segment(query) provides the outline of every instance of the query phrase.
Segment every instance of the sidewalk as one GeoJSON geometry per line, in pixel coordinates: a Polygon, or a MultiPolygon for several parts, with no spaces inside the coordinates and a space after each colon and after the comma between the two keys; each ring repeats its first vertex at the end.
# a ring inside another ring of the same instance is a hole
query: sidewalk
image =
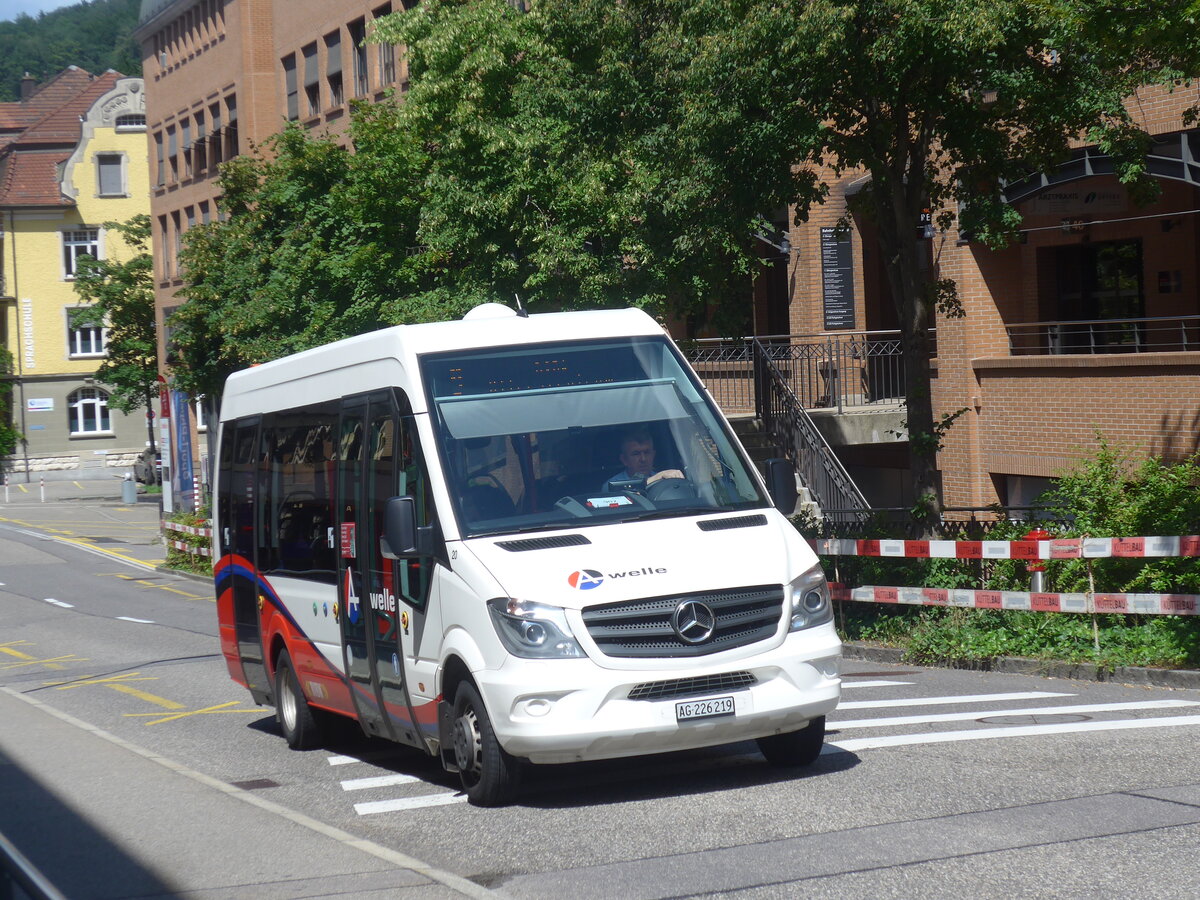
{"type": "Polygon", "coordinates": [[[6,773],[0,784],[0,831],[65,895],[75,900],[119,898],[214,900],[218,898],[353,897],[451,898],[496,896],[478,885],[274,803],[247,790],[215,780],[55,710],[26,695],[0,688],[0,752],[6,773]]]}
{"type": "Polygon", "coordinates": [[[165,562],[166,552],[160,531],[161,494],[145,494],[143,486],[138,485],[137,503],[122,503],[122,479],[113,476],[103,480],[57,480],[44,482],[17,483],[11,475],[7,488],[0,487],[0,524],[44,534],[84,547],[88,550],[153,569],[165,562]]]}

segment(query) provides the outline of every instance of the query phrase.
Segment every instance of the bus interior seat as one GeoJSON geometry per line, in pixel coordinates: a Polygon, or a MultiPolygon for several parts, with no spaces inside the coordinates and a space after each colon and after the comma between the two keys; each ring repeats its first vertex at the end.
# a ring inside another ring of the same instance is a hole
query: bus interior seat
{"type": "Polygon", "coordinates": [[[508,494],[500,486],[489,484],[471,484],[466,487],[461,496],[462,508],[467,519],[473,522],[506,518],[515,515],[516,508],[508,494]]]}

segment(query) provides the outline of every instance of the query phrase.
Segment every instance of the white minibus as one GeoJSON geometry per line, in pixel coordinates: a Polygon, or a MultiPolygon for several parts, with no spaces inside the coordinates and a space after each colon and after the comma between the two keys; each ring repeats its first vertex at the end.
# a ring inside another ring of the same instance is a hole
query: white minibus
{"type": "Polygon", "coordinates": [[[765,484],[711,398],[664,330],[640,309],[523,315],[489,303],[452,322],[390,327],[232,374],[222,398],[215,489],[216,585],[222,650],[230,673],[261,704],[274,704],[281,731],[292,748],[315,747],[331,714],[355,718],[366,733],[423,749],[460,774],[469,802],[489,806],[512,800],[524,765],[624,757],[755,739],[771,763],[805,766],[821,752],[826,714],[839,702],[841,644],[833,626],[828,586],[815,554],[787,519],[797,502],[793,470],[784,460],[769,462],[765,484]]]}

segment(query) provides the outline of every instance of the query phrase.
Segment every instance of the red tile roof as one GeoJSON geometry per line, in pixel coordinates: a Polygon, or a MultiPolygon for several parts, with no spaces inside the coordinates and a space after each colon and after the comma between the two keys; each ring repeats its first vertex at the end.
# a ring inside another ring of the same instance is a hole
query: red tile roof
{"type": "Polygon", "coordinates": [[[0,169],[0,206],[72,206],[74,201],[63,196],[58,180],[58,164],[64,161],[71,153],[60,150],[29,150],[10,154],[0,169]]]}
{"type": "Polygon", "coordinates": [[[0,103],[0,206],[73,206],[73,201],[63,196],[58,180],[58,165],[69,157],[80,140],[82,118],[99,97],[111,90],[121,75],[111,70],[97,77],[72,65],[42,86],[25,102],[0,103]]]}

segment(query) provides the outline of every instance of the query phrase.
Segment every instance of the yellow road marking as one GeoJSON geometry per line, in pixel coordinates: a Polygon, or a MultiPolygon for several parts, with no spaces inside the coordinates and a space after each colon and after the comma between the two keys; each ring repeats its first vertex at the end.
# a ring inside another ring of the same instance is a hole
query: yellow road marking
{"type": "Polygon", "coordinates": [[[45,682],[45,686],[54,687],[58,690],[65,690],[81,686],[96,685],[107,685],[119,682],[127,683],[131,681],[142,681],[157,680],[157,676],[143,676],[139,671],[111,676],[85,676],[67,681],[45,682]]]}
{"type": "Polygon", "coordinates": [[[36,659],[31,657],[26,661],[15,663],[11,663],[0,665],[0,669],[14,669],[22,667],[43,664],[52,669],[61,669],[65,667],[58,664],[63,661],[86,661],[86,659],[78,657],[73,654],[63,656],[45,659],[36,659]]]}
{"type": "Polygon", "coordinates": [[[77,481],[74,481],[73,483],[74,485],[82,490],[84,486],[77,481]]]}
{"type": "Polygon", "coordinates": [[[126,684],[108,684],[107,687],[127,694],[171,710],[184,709],[184,704],[169,700],[132,687],[126,684]]]}
{"type": "Polygon", "coordinates": [[[243,701],[233,701],[226,703],[195,710],[179,712],[163,716],[159,713],[143,713],[125,714],[125,717],[141,717],[146,718],[159,717],[145,723],[147,726],[160,724],[196,715],[228,713],[251,713],[258,714],[262,712],[259,708],[251,709],[230,708],[239,706],[243,701]]]}
{"type": "Polygon", "coordinates": [[[23,484],[18,484],[17,486],[19,490],[20,490],[24,493],[29,493],[29,492],[23,484]]]}
{"type": "MultiPolygon", "coordinates": [[[[19,659],[30,660],[35,658],[18,650],[13,649],[11,644],[7,644],[5,645],[0,645],[0,652],[2,652],[19,659]]],[[[26,644],[26,641],[13,642],[13,643],[26,644]]]]}

